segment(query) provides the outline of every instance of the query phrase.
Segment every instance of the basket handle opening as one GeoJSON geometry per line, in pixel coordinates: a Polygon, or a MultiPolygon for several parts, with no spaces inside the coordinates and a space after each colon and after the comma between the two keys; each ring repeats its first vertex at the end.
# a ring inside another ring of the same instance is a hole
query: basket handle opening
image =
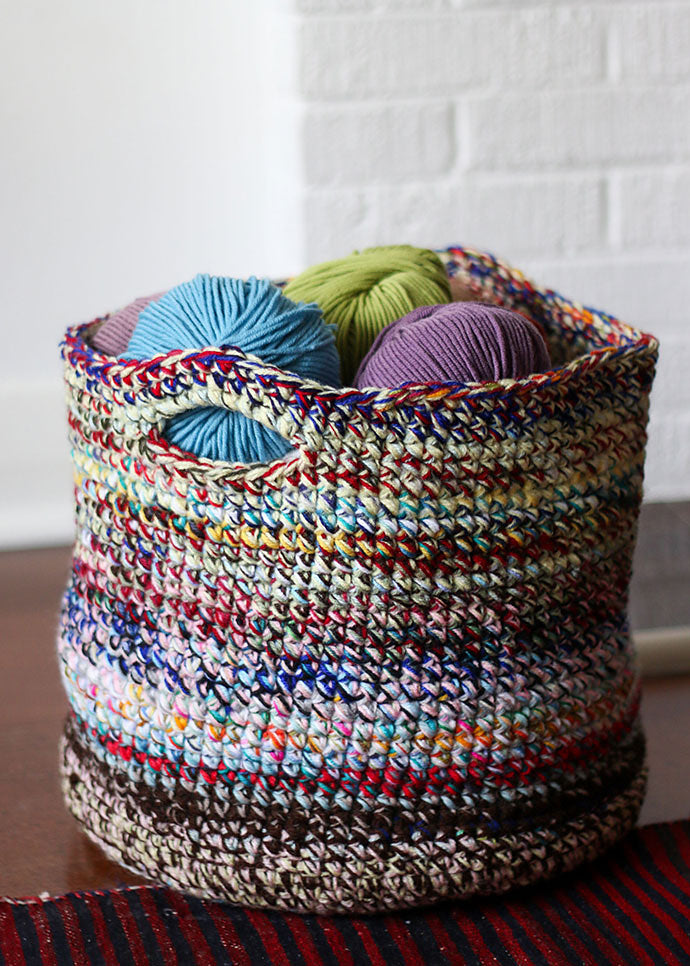
{"type": "Polygon", "coordinates": [[[224,346],[219,349],[173,353],[133,366],[128,381],[139,387],[126,395],[119,419],[121,431],[130,438],[147,438],[152,430],[163,433],[165,426],[173,417],[197,408],[211,408],[237,412],[280,435],[295,449],[312,449],[318,447],[328,426],[328,418],[339,391],[302,379],[296,375],[270,366],[232,346],[224,346]]]}

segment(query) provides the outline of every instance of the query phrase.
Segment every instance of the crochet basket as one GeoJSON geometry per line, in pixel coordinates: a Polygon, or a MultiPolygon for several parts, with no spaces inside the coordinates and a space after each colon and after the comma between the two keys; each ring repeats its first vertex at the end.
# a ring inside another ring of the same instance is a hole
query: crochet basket
{"type": "Polygon", "coordinates": [[[63,344],[75,481],[77,530],[72,575],[64,596],[59,636],[60,665],[72,708],[63,740],[63,786],[69,808],[108,855],[133,871],[193,893],[247,905],[322,912],[365,912],[499,892],[568,870],[605,850],[635,824],[645,788],[644,741],[638,714],[640,691],[625,610],[641,492],[648,403],[658,345],[652,337],[534,285],[491,255],[454,247],[442,253],[450,275],[460,275],[475,294],[530,313],[547,333],[555,369],[517,381],[365,391],[328,389],[262,364],[232,348],[177,352],[138,363],[120,363],[89,348],[89,325],[71,328],[63,344]],[[293,441],[294,451],[271,464],[243,466],[195,458],[160,435],[168,417],[204,404],[240,410],[293,441]]]}

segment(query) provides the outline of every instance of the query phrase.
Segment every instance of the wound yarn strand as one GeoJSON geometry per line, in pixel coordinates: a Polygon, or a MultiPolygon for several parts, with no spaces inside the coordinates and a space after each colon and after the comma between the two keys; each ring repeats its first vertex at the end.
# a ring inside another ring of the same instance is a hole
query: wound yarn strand
{"type": "Polygon", "coordinates": [[[326,321],[336,326],[336,342],[340,355],[344,384],[351,384],[358,365],[381,330],[388,324],[419,306],[450,301],[450,284],[443,265],[436,252],[407,245],[368,248],[343,258],[322,263],[310,268],[289,282],[284,291],[286,296],[295,299],[316,302],[322,310],[326,321]]]}
{"type": "Polygon", "coordinates": [[[407,383],[474,382],[521,378],[531,373],[548,370],[551,364],[547,347],[538,329],[523,315],[498,306],[475,302],[457,302],[444,305],[422,306],[395,321],[381,331],[360,366],[355,378],[356,387],[396,388],[407,383]]]}

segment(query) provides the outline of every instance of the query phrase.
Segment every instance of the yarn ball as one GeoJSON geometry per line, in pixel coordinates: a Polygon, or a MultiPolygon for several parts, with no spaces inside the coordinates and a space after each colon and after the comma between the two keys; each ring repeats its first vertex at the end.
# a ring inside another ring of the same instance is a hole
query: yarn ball
{"type": "Polygon", "coordinates": [[[521,314],[501,307],[477,302],[457,302],[449,304],[420,307],[392,323],[379,334],[360,366],[355,379],[356,387],[395,388],[407,383],[472,382],[522,378],[528,374],[549,369],[551,364],[546,343],[536,327],[521,314]]]}
{"type": "MultiPolygon", "coordinates": [[[[494,298],[485,297],[474,291],[468,279],[459,275],[450,278],[451,301],[461,301],[480,302],[493,305],[497,304],[494,298]]],[[[537,328],[545,343],[547,339],[545,330],[539,321],[531,316],[526,311],[513,309],[521,315],[537,328]]]]}
{"type": "Polygon", "coordinates": [[[326,321],[336,326],[336,342],[341,358],[343,382],[350,384],[359,364],[378,334],[385,326],[419,306],[450,301],[450,284],[443,265],[437,254],[430,250],[405,245],[368,248],[341,259],[325,262],[310,268],[290,281],[284,291],[287,296],[296,300],[315,301],[323,311],[326,321]]]}
{"type": "Polygon", "coordinates": [[[138,298],[123,308],[109,316],[98,328],[90,339],[91,344],[97,351],[110,356],[119,356],[127,348],[139,318],[140,313],[151,302],[160,298],[165,293],[158,293],[154,295],[138,298]]]}
{"type": "MultiPolygon", "coordinates": [[[[326,385],[340,387],[339,362],[333,329],[325,323],[320,309],[315,304],[296,304],[267,280],[226,278],[199,274],[192,280],[170,290],[157,301],[149,303],[141,312],[125,354],[126,358],[142,360],[173,350],[231,346],[256,356],[264,362],[326,385]]],[[[165,437],[180,448],[211,459],[245,463],[272,460],[285,455],[292,448],[285,438],[238,412],[215,407],[203,407],[180,413],[169,420],[164,433],[165,437]]]]}

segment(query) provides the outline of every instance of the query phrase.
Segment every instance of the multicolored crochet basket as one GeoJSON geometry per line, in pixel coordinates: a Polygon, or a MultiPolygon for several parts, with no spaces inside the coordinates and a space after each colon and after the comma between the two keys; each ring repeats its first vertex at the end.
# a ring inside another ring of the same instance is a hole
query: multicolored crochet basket
{"type": "Polygon", "coordinates": [[[648,401],[658,347],[653,337],[542,289],[488,254],[453,247],[443,254],[450,275],[461,274],[476,294],[530,313],[545,328],[556,369],[518,381],[366,391],[325,389],[230,350],[181,351],[140,363],[121,364],[89,348],[89,325],[71,328],[63,344],[78,514],[73,573],[65,594],[59,636],[60,663],[72,708],[63,744],[64,790],[69,807],[107,854],[132,870],[196,894],[247,905],[320,912],[366,912],[502,891],[559,873],[596,856],[634,826],[645,788],[644,741],[639,719],[639,688],[625,609],[642,482],[648,401]],[[197,459],[164,440],[160,430],[171,415],[203,404],[235,408],[283,434],[296,448],[279,462],[248,467],[197,459]]]}

